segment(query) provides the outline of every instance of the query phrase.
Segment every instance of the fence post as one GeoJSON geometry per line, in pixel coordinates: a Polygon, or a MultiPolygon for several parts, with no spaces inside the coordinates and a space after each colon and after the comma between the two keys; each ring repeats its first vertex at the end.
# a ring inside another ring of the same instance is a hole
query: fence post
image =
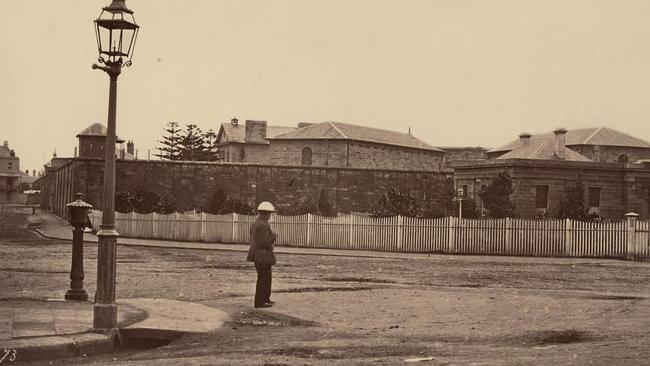
{"type": "Polygon", "coordinates": [[[131,221],[130,228],[131,229],[130,236],[133,237],[138,237],[138,235],[136,235],[136,226],[137,228],[135,216],[135,211],[131,211],[130,216],[130,223],[131,221]]]}
{"type": "Polygon", "coordinates": [[[237,220],[237,213],[233,212],[232,215],[232,236],[231,243],[235,243],[236,242],[236,238],[237,220]]]}
{"type": "Polygon", "coordinates": [[[155,238],[157,238],[157,215],[155,211],[153,212],[152,225],[152,236],[155,238]]]}
{"type": "Polygon", "coordinates": [[[354,215],[351,214],[350,216],[349,225],[349,240],[348,249],[353,249],[353,238],[354,220],[354,215]]]}
{"type": "Polygon", "coordinates": [[[200,238],[203,243],[205,240],[205,213],[203,212],[200,213],[201,230],[201,234],[200,238]]]}
{"type": "Polygon", "coordinates": [[[511,255],[513,254],[512,247],[512,243],[514,234],[514,230],[512,230],[512,220],[510,217],[506,217],[505,220],[505,250],[507,255],[511,255]]]}
{"type": "Polygon", "coordinates": [[[309,213],[307,213],[307,221],[306,240],[306,245],[309,246],[311,242],[311,236],[310,227],[312,220],[312,215],[309,213]]]}
{"type": "Polygon", "coordinates": [[[574,255],[573,250],[573,230],[572,223],[571,219],[567,218],[565,220],[564,232],[565,236],[565,256],[570,257],[574,255]]]}
{"type": "Polygon", "coordinates": [[[174,215],[174,222],[173,229],[174,227],[173,234],[173,239],[175,240],[177,239],[178,223],[178,212],[175,212],[174,215]]]}
{"type": "Polygon", "coordinates": [[[626,243],[627,241],[627,259],[631,260],[635,259],[636,237],[636,221],[639,216],[638,214],[632,212],[624,215],[627,219],[627,232],[626,234],[627,238],[626,243]]]}
{"type": "Polygon", "coordinates": [[[455,240],[456,226],[455,217],[451,216],[447,219],[449,220],[448,235],[448,253],[454,253],[455,251],[455,240]]]}
{"type": "Polygon", "coordinates": [[[403,217],[400,215],[398,215],[397,220],[397,249],[401,250],[402,246],[402,235],[403,227],[402,229],[403,223],[403,217]]]}

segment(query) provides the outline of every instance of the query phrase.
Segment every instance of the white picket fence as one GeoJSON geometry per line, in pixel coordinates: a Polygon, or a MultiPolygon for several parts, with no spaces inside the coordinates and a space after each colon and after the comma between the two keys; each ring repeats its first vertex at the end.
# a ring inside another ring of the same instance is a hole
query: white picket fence
{"type": "MultiPolygon", "coordinates": [[[[650,258],[649,223],[629,216],[626,221],[611,223],[595,223],[570,220],[482,219],[460,219],[453,217],[433,219],[420,219],[400,216],[384,218],[377,218],[349,215],[332,218],[308,214],[297,216],[273,215],[269,224],[278,235],[276,245],[298,247],[401,252],[530,256],[618,258],[644,260],[650,258]]],[[[124,237],[227,243],[248,243],[250,225],[257,217],[237,214],[215,215],[204,213],[145,214],[116,212],[116,230],[124,237]]],[[[90,215],[94,230],[99,230],[102,215],[100,211],[92,211],[90,215]]]]}

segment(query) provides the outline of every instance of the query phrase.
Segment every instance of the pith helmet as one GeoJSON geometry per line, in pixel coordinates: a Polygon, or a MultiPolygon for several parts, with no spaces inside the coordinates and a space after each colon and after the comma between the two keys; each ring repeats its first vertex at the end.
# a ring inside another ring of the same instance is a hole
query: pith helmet
{"type": "Polygon", "coordinates": [[[274,207],[270,202],[266,201],[262,202],[258,205],[257,211],[262,212],[275,212],[275,208],[274,207]]]}

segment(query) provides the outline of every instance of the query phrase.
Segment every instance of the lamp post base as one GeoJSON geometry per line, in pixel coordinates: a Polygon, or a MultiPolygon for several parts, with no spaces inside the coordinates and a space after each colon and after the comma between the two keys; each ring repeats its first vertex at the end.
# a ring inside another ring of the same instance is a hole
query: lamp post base
{"type": "Polygon", "coordinates": [[[65,295],[65,299],[68,300],[86,301],[88,300],[88,296],[87,292],[83,289],[69,289],[65,295]]]}
{"type": "Polygon", "coordinates": [[[117,327],[117,304],[114,303],[110,304],[106,304],[94,303],[94,328],[101,329],[111,329],[117,327]]]}

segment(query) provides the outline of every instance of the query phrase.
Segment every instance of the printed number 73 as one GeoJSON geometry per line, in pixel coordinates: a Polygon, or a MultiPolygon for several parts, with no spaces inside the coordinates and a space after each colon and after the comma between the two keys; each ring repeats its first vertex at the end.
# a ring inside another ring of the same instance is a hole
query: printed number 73
{"type": "Polygon", "coordinates": [[[16,359],[17,354],[17,350],[13,349],[4,349],[4,354],[0,359],[0,363],[1,363],[6,359],[10,362],[14,362],[16,359]]]}

